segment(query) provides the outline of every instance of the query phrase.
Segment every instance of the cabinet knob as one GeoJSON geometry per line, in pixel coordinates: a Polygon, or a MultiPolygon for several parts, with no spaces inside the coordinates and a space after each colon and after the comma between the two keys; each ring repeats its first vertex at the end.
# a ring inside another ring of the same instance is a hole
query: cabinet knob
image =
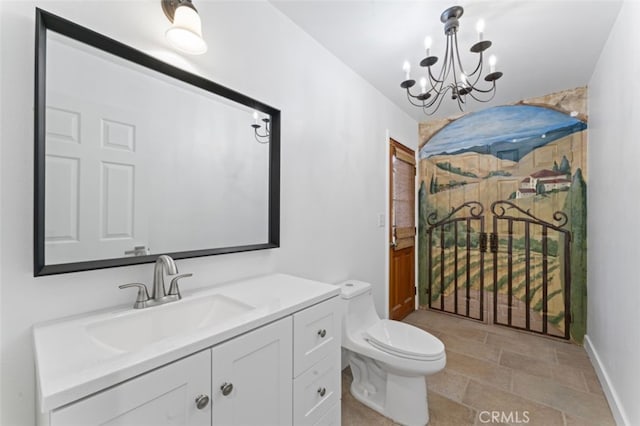
{"type": "Polygon", "coordinates": [[[318,330],[317,334],[322,338],[324,338],[325,337],[327,332],[326,333],[326,329],[321,329],[319,330],[318,330]]]}
{"type": "Polygon", "coordinates": [[[200,410],[206,408],[209,402],[210,398],[206,395],[200,395],[195,399],[196,405],[196,407],[200,410]]]}
{"type": "Polygon", "coordinates": [[[324,397],[326,393],[326,388],[324,387],[320,387],[322,388],[318,388],[318,394],[322,397],[324,397]]]}
{"type": "Polygon", "coordinates": [[[226,382],[222,384],[220,388],[222,393],[224,396],[228,396],[233,390],[233,384],[231,383],[226,383],[226,382]]]}

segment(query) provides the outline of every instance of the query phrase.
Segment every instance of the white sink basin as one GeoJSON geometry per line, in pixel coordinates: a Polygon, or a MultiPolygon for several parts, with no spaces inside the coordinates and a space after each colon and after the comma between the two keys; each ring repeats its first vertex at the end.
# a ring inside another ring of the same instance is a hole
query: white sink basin
{"type": "Polygon", "coordinates": [[[103,344],[120,351],[131,352],[167,338],[185,335],[199,329],[222,323],[256,308],[223,295],[215,294],[208,296],[174,302],[159,306],[142,309],[122,315],[97,321],[86,325],[86,331],[93,338],[103,344]]]}

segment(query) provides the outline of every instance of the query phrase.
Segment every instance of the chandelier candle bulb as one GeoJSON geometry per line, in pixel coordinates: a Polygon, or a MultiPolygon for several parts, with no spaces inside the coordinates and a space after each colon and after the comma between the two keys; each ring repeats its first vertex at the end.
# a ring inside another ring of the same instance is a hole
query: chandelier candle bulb
{"type": "Polygon", "coordinates": [[[422,77],[420,80],[421,93],[423,94],[426,93],[427,89],[427,81],[425,77],[422,77]]]}
{"type": "Polygon", "coordinates": [[[253,112],[254,124],[258,124],[258,112],[256,111],[253,112]]]}
{"type": "Polygon", "coordinates": [[[494,73],[495,71],[495,66],[497,62],[497,59],[495,55],[491,55],[489,59],[490,71],[490,73],[494,73]]]}
{"type": "Polygon", "coordinates": [[[485,28],[485,22],[483,19],[479,19],[476,25],[476,29],[478,33],[478,37],[479,41],[483,41],[483,35],[485,28]]]}
{"type": "Polygon", "coordinates": [[[426,36],[424,40],[424,45],[426,52],[426,56],[429,57],[430,55],[430,49],[432,45],[432,38],[428,36],[426,36]]]}
{"type": "Polygon", "coordinates": [[[410,71],[411,67],[409,62],[407,61],[406,60],[403,64],[403,68],[402,68],[405,73],[405,80],[410,80],[410,71]]]}

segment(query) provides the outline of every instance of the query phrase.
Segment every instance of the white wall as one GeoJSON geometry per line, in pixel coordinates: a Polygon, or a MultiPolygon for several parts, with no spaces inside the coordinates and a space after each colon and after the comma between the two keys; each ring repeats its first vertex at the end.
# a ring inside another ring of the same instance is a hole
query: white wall
{"type": "Polygon", "coordinates": [[[640,181],[638,130],[640,81],[640,45],[635,41],[640,40],[640,2],[624,2],[617,21],[603,50],[589,85],[589,128],[588,241],[588,321],[586,345],[600,374],[618,424],[640,425],[640,365],[637,360],[640,349],[640,281],[638,277],[638,241],[640,236],[637,221],[640,205],[638,186],[640,181]]]}
{"type": "MultiPolygon", "coordinates": [[[[189,284],[196,287],[277,270],[326,281],[337,281],[350,277],[372,281],[378,310],[384,313],[386,230],[377,226],[377,214],[385,212],[387,155],[387,134],[413,148],[417,147],[417,124],[266,2],[199,2],[209,52],[201,57],[179,58],[169,52],[162,35],[168,24],[157,1],[130,1],[125,8],[118,2],[42,2],[42,7],[140,49],[167,57],[220,83],[282,109],[281,249],[177,261],[180,272],[195,272],[189,284]]],[[[34,424],[34,373],[30,334],[32,323],[132,301],[132,294],[116,290],[119,283],[150,280],[153,266],[147,265],[36,278],[32,277],[33,89],[34,3],[23,1],[3,2],[0,10],[1,98],[1,150],[0,225],[2,233],[0,265],[1,303],[2,398],[0,424],[6,426],[34,424]]]]}

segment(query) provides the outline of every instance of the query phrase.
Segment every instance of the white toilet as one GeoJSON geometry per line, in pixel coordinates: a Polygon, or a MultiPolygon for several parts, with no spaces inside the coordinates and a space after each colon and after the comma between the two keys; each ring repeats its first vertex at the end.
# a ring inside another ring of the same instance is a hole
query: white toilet
{"type": "Polygon", "coordinates": [[[341,284],[341,296],[343,300],[342,345],[347,351],[353,378],[351,393],[360,402],[399,423],[410,426],[424,425],[428,423],[429,419],[425,376],[441,371],[445,367],[446,359],[444,344],[436,337],[414,326],[396,321],[380,319],[376,312],[373,301],[370,284],[360,281],[350,280],[341,284]]]}

